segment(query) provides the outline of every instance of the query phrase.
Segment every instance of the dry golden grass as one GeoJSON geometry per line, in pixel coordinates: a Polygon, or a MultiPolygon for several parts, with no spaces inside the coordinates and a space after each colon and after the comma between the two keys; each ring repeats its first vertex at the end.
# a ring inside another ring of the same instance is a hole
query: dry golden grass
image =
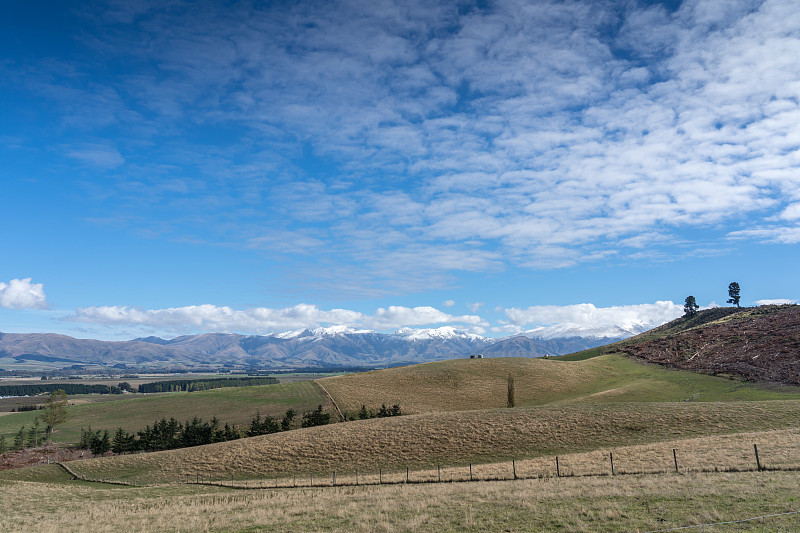
{"type": "Polygon", "coordinates": [[[146,531],[202,532],[209,531],[301,531],[396,532],[419,531],[455,532],[506,531],[634,532],[735,519],[796,509],[798,482],[796,473],[778,472],[747,473],[727,473],[550,479],[458,484],[374,486],[238,491],[216,487],[97,488],[70,484],[52,484],[21,482],[0,482],[0,506],[3,510],[2,529],[15,532],[146,531]]]}
{"type": "Polygon", "coordinates": [[[556,362],[541,358],[493,358],[489,359],[460,359],[326,378],[319,380],[344,412],[356,413],[362,405],[374,410],[384,403],[388,406],[399,404],[405,413],[422,413],[436,411],[453,411],[501,408],[506,406],[508,375],[514,376],[517,406],[545,404],[561,396],[566,397],[590,387],[603,378],[610,377],[614,371],[613,367],[595,362],[556,362]]]}
{"type": "MultiPolygon", "coordinates": [[[[546,406],[534,408],[438,413],[359,421],[281,433],[200,447],[147,454],[74,461],[68,464],[74,471],[91,479],[137,480],[141,482],[174,482],[197,476],[221,478],[254,479],[313,474],[328,476],[336,469],[341,475],[379,470],[422,469],[443,465],[461,465],[547,457],[608,448],[746,431],[756,427],[766,430],[792,428],[800,425],[800,401],[776,402],[680,403],[546,406]]],[[[618,459],[620,469],[642,470],[627,466],[623,455],[618,459]]]]}
{"type": "Polygon", "coordinates": [[[507,405],[507,377],[514,376],[516,403],[518,407],[563,403],[659,402],[692,400],[710,401],[800,399],[800,387],[768,388],[691,372],[671,370],[634,361],[618,355],[606,355],[582,361],[562,361],[540,358],[458,359],[327,378],[319,380],[342,411],[355,415],[363,405],[375,412],[383,403],[389,406],[399,404],[405,414],[502,408],[507,405]]]}

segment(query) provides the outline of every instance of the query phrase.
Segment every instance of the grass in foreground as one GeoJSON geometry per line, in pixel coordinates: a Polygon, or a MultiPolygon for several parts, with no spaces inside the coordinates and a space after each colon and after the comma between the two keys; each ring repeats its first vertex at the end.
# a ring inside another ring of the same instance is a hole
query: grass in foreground
{"type": "MultiPolygon", "coordinates": [[[[173,417],[182,422],[197,416],[207,421],[216,415],[223,423],[247,425],[258,410],[263,415],[281,417],[289,407],[301,412],[314,409],[320,404],[326,405],[327,400],[316,385],[308,380],[294,383],[282,383],[274,385],[216,389],[207,391],[167,393],[70,407],[67,421],[53,432],[53,440],[57,442],[77,442],[80,438],[80,428],[107,429],[112,435],[115,428],[120,427],[130,432],[135,432],[163,417],[168,418],[173,417]]],[[[6,435],[6,442],[10,443],[21,425],[25,425],[29,429],[38,413],[34,411],[10,414],[0,418],[0,435],[6,435]]]]}
{"type": "Polygon", "coordinates": [[[458,359],[327,378],[319,380],[343,411],[355,414],[362,405],[374,410],[384,403],[388,406],[399,403],[404,413],[417,413],[495,408],[505,407],[507,399],[507,377],[514,376],[517,406],[536,406],[562,402],[635,402],[716,401],[800,399],[800,387],[771,388],[729,379],[684,371],[673,370],[646,364],[617,355],[605,355],[581,361],[564,361],[541,358],[458,359]]]}
{"type": "Polygon", "coordinates": [[[554,479],[431,485],[411,485],[239,491],[215,487],[171,486],[137,488],[90,487],[74,485],[0,481],[0,506],[4,510],[3,527],[15,531],[168,531],[185,532],[208,531],[338,531],[371,532],[428,531],[452,532],[503,531],[558,531],[585,532],[647,531],[670,527],[730,520],[798,509],[797,474],[792,472],[730,473],[554,479]]]}

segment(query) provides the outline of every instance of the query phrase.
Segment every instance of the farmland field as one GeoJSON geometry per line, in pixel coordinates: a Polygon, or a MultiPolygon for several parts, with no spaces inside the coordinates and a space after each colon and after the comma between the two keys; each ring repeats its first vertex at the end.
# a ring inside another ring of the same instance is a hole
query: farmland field
{"type": "MultiPolygon", "coordinates": [[[[112,401],[95,402],[70,407],[68,420],[53,433],[53,440],[57,442],[77,442],[80,437],[80,429],[89,427],[112,430],[119,427],[131,432],[143,429],[158,419],[174,417],[181,422],[196,416],[208,420],[215,416],[223,423],[238,424],[247,424],[258,411],[263,415],[279,417],[290,407],[298,411],[310,410],[321,404],[325,405],[327,400],[318,387],[311,381],[298,381],[293,383],[281,383],[274,385],[217,389],[205,391],[162,393],[131,398],[115,395],[112,401]]],[[[0,433],[8,439],[23,425],[30,427],[37,411],[17,413],[0,417],[0,433]]]]}

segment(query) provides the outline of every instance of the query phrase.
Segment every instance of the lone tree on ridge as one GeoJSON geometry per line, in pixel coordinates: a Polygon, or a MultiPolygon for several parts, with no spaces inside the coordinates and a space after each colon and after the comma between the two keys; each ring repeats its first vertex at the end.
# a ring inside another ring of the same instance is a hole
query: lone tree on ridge
{"type": "Polygon", "coordinates": [[[740,307],[739,303],[740,299],[740,285],[736,282],[730,282],[728,289],[729,298],[726,303],[731,303],[737,305],[735,306],[740,307]]]}
{"type": "Polygon", "coordinates": [[[695,297],[690,295],[686,297],[685,302],[684,309],[685,313],[683,317],[690,318],[696,315],[699,306],[696,302],[695,297]]]}

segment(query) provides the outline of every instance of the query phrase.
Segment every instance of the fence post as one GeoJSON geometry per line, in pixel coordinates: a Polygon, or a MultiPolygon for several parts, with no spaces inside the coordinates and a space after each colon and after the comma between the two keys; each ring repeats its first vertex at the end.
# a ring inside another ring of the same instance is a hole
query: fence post
{"type": "Polygon", "coordinates": [[[358,471],[356,471],[356,486],[360,485],[359,484],[358,471]]]}
{"type": "Polygon", "coordinates": [[[610,452],[610,456],[611,472],[612,477],[614,474],[614,467],[613,456],[613,452],[610,452]]]}
{"type": "Polygon", "coordinates": [[[382,469],[379,469],[379,484],[382,484],[382,469]]]}
{"type": "Polygon", "coordinates": [[[754,447],[755,455],[757,463],[757,468],[759,472],[760,470],[761,472],[762,468],[760,461],[757,446],[754,442],[754,447]]]}
{"type": "Polygon", "coordinates": [[[471,462],[469,465],[470,482],[471,481],[473,481],[472,466],[471,462]]]}
{"type": "Polygon", "coordinates": [[[437,464],[437,476],[438,482],[441,482],[441,475],[440,466],[441,465],[437,464]]]}
{"type": "Polygon", "coordinates": [[[560,474],[559,459],[557,455],[556,457],[556,461],[557,477],[560,478],[560,474]]]}
{"type": "Polygon", "coordinates": [[[333,474],[333,485],[335,488],[336,484],[336,473],[334,469],[333,474]]]}
{"type": "Polygon", "coordinates": [[[516,468],[515,461],[516,460],[512,459],[513,477],[516,481],[517,477],[516,468]]]}
{"type": "Polygon", "coordinates": [[[311,487],[313,487],[313,474],[310,474],[310,479],[311,487]]]}
{"type": "Polygon", "coordinates": [[[676,455],[676,451],[677,450],[673,449],[673,454],[675,469],[676,473],[678,473],[679,472],[678,467],[677,459],[676,455]]]}
{"type": "Polygon", "coordinates": [[[409,469],[407,466],[406,471],[406,483],[409,483],[409,469]]]}

